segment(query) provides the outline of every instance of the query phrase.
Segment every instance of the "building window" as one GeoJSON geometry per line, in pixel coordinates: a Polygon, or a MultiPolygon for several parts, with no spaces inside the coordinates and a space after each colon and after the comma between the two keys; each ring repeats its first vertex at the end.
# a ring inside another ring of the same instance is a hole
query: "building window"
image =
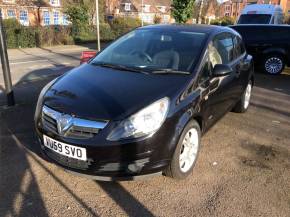
{"type": "Polygon", "coordinates": [[[63,25],[69,25],[68,16],[67,15],[63,15],[63,25]]]}
{"type": "Polygon", "coordinates": [[[154,20],[154,17],[152,15],[148,14],[143,14],[142,18],[145,23],[147,23],[152,24],[154,20]]]}
{"type": "Polygon", "coordinates": [[[50,25],[50,15],[49,11],[44,11],[43,14],[44,25],[50,25]]]}
{"type": "Polygon", "coordinates": [[[157,7],[160,12],[165,13],[166,11],[166,6],[159,6],[157,7]]]}
{"type": "Polygon", "coordinates": [[[165,23],[169,23],[170,21],[170,15],[163,15],[163,21],[161,22],[165,23]]]}
{"type": "Polygon", "coordinates": [[[144,5],[144,12],[150,12],[150,5],[144,5]]]}
{"type": "Polygon", "coordinates": [[[230,5],[226,5],[225,8],[226,11],[231,11],[231,6],[230,5]]]}
{"type": "Polygon", "coordinates": [[[53,13],[54,17],[54,25],[59,25],[59,12],[55,12],[53,13]]]}
{"type": "Polygon", "coordinates": [[[20,23],[23,25],[29,25],[28,16],[28,12],[25,10],[21,10],[19,14],[20,23]]]}
{"type": "Polygon", "coordinates": [[[126,10],[124,11],[131,11],[131,3],[125,3],[124,9],[126,10]]]}
{"type": "Polygon", "coordinates": [[[225,16],[230,16],[230,13],[226,12],[228,13],[225,13],[225,16]]]}
{"type": "Polygon", "coordinates": [[[15,3],[15,0],[3,0],[3,2],[8,3],[15,3]]]}
{"type": "Polygon", "coordinates": [[[60,6],[60,1],[58,0],[50,0],[50,4],[53,6],[60,6]]]}
{"type": "Polygon", "coordinates": [[[9,18],[16,18],[15,10],[10,10],[10,8],[7,12],[8,19],[9,18]]]}

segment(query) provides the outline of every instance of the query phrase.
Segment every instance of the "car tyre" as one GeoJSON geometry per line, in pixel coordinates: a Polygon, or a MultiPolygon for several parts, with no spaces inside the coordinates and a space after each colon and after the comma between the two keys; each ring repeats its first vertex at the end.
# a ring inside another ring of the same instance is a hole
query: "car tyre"
{"type": "Polygon", "coordinates": [[[171,177],[175,179],[184,179],[191,174],[197,160],[200,147],[201,136],[201,132],[200,127],[197,121],[193,120],[192,119],[185,127],[180,137],[171,161],[170,163],[164,172],[165,175],[171,177]]]}
{"type": "Polygon", "coordinates": [[[248,110],[250,103],[252,92],[253,84],[254,83],[250,80],[240,100],[236,105],[233,110],[234,112],[239,113],[244,113],[248,110]]]}
{"type": "Polygon", "coordinates": [[[266,56],[263,61],[263,71],[268,74],[275,75],[280,75],[283,71],[285,67],[285,60],[283,56],[282,55],[272,54],[266,56]]]}

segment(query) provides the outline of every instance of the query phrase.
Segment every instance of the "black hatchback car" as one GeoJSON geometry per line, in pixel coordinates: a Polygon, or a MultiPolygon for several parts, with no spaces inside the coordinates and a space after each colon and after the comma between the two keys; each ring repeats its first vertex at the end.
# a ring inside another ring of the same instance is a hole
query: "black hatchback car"
{"type": "Polygon", "coordinates": [[[251,25],[242,25],[230,26],[234,29],[241,34],[245,44],[248,53],[254,57],[255,67],[261,70],[266,73],[274,75],[278,75],[282,73],[286,65],[290,67],[290,25],[258,25],[255,24],[251,25]]]}
{"type": "Polygon", "coordinates": [[[246,53],[240,35],[230,28],[211,26],[156,25],[139,28],[125,35],[114,42],[101,52],[87,64],[84,64],[49,83],[42,91],[39,97],[35,114],[35,122],[43,153],[52,161],[70,171],[96,179],[111,180],[132,179],[139,176],[146,176],[150,174],[164,174],[179,179],[187,177],[191,172],[195,164],[200,148],[200,138],[213,124],[229,111],[244,112],[249,108],[252,87],[254,82],[252,57],[246,53]]]}

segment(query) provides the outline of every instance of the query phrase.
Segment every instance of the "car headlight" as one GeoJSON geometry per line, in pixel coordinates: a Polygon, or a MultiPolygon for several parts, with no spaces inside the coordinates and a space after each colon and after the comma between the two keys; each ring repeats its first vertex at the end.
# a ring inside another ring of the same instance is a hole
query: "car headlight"
{"type": "Polygon", "coordinates": [[[111,141],[115,141],[126,138],[132,137],[137,138],[155,133],[161,126],[165,120],[168,111],[169,105],[169,98],[165,97],[153,103],[120,123],[110,134],[107,139],[111,141]]]}
{"type": "Polygon", "coordinates": [[[34,118],[36,122],[36,119],[38,116],[40,114],[43,102],[43,98],[45,94],[51,86],[55,83],[58,78],[56,78],[54,79],[44,86],[44,87],[41,91],[39,95],[36,107],[35,114],[34,118]]]}

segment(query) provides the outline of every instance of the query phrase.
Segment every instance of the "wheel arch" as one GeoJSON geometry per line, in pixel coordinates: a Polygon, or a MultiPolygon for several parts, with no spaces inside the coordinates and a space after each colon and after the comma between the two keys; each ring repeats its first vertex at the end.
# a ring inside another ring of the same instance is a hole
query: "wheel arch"
{"type": "Polygon", "coordinates": [[[267,56],[268,57],[272,55],[275,56],[275,55],[277,56],[281,56],[285,62],[286,64],[287,60],[287,53],[285,49],[281,48],[271,48],[264,50],[262,54],[263,56],[263,60],[262,58],[263,62],[267,56]]]}
{"type": "Polygon", "coordinates": [[[285,59],[287,57],[287,53],[285,49],[281,48],[271,48],[264,50],[262,53],[264,57],[266,57],[270,55],[277,55],[281,56],[285,59]]]}

